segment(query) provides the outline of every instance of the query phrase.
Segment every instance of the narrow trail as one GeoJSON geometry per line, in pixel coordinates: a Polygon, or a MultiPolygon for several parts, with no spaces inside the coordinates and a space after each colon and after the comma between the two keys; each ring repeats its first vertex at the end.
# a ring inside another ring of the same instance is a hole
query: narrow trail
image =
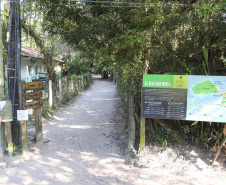
{"type": "Polygon", "coordinates": [[[169,147],[166,151],[162,151],[161,147],[152,146],[146,147],[147,157],[147,162],[149,166],[141,168],[130,165],[125,163],[125,158],[122,154],[121,148],[125,149],[125,145],[120,148],[121,140],[125,140],[120,133],[120,128],[123,124],[118,113],[118,104],[119,100],[116,95],[115,84],[105,80],[95,79],[92,87],[75,98],[63,108],[56,111],[52,119],[44,122],[43,128],[44,136],[44,143],[40,145],[31,142],[28,151],[23,154],[12,157],[6,156],[3,159],[0,155],[0,185],[100,185],[167,185],[171,184],[186,185],[219,185],[226,184],[226,172],[225,168],[208,166],[202,159],[202,156],[196,157],[189,160],[178,154],[180,150],[176,151],[169,147]]]}
{"type": "Polygon", "coordinates": [[[41,145],[33,144],[23,156],[7,157],[0,163],[0,184],[55,184],[74,184],[83,185],[101,184],[105,185],[109,184],[132,184],[130,179],[131,175],[128,171],[129,166],[124,165],[124,160],[120,153],[120,148],[113,142],[111,135],[113,134],[115,125],[114,120],[114,110],[116,105],[117,99],[115,91],[115,84],[111,82],[102,80],[95,80],[91,88],[77,97],[63,109],[61,109],[54,113],[54,118],[43,125],[44,141],[50,141],[41,145]]]}

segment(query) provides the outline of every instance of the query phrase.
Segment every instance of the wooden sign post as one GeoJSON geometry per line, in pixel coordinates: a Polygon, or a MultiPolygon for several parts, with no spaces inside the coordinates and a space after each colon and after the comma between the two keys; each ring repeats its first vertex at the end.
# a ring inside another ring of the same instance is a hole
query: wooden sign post
{"type": "Polygon", "coordinates": [[[1,121],[4,122],[5,130],[5,137],[6,149],[10,155],[13,153],[13,146],[12,137],[11,126],[11,122],[9,122],[13,120],[12,108],[12,104],[10,100],[5,100],[7,101],[0,101],[1,111],[1,121]]]}
{"type": "Polygon", "coordinates": [[[1,119],[2,121],[1,114],[1,105],[0,108],[0,131],[1,129],[1,119]]]}
{"type": "MultiPolygon", "coordinates": [[[[41,100],[42,96],[42,92],[41,89],[43,89],[43,85],[42,81],[37,81],[33,82],[27,83],[22,83],[22,88],[24,92],[29,90],[33,90],[33,92],[25,93],[23,95],[23,99],[24,103],[23,105],[24,109],[34,109],[35,119],[36,137],[36,141],[37,143],[41,143],[43,142],[43,138],[42,121],[42,117],[41,108],[43,105],[43,100],[41,100]],[[28,100],[33,100],[30,102],[25,102],[28,100]]],[[[24,124],[23,131],[24,133],[27,129],[27,128],[26,124],[24,124]]],[[[26,137],[25,135],[25,139],[26,141],[26,137]]]]}

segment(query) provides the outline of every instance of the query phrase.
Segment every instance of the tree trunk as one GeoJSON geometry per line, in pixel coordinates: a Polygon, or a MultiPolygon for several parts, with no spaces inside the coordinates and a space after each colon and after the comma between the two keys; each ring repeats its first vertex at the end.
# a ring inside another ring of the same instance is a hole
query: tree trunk
{"type": "Polygon", "coordinates": [[[2,45],[2,29],[1,14],[1,1],[0,4],[0,100],[3,100],[4,98],[4,79],[3,64],[3,60],[2,45]]]}
{"type": "Polygon", "coordinates": [[[44,45],[44,40],[33,30],[31,26],[26,24],[26,21],[22,20],[24,21],[21,21],[21,26],[25,33],[29,33],[30,37],[32,37],[39,48],[41,53],[43,54],[46,61],[46,65],[45,63],[47,69],[49,80],[52,80],[53,84],[55,82],[54,73],[53,56],[53,48],[49,49],[44,45]]]}

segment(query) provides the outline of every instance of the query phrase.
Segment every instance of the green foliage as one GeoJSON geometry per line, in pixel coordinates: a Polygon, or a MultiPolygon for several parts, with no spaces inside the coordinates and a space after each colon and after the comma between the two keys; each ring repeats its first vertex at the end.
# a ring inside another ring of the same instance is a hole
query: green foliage
{"type": "Polygon", "coordinates": [[[42,116],[45,117],[52,117],[54,112],[54,108],[52,107],[47,106],[43,106],[42,112],[42,116]]]}
{"type": "Polygon", "coordinates": [[[68,70],[68,76],[70,77],[72,75],[80,75],[88,72],[86,71],[89,71],[89,68],[83,63],[81,63],[77,60],[75,60],[71,62],[68,62],[67,66],[68,70]]]}
{"type": "MultiPolygon", "coordinates": [[[[129,97],[132,97],[135,109],[136,131],[136,138],[138,141],[139,135],[139,127],[141,100],[141,82],[143,73],[146,72],[150,74],[178,74],[201,75],[225,75],[226,71],[224,64],[226,52],[225,47],[225,37],[226,33],[224,16],[225,0],[210,0],[204,4],[199,0],[199,6],[180,6],[170,4],[178,1],[154,1],[156,2],[167,3],[167,6],[161,6],[155,5],[151,6],[115,5],[107,6],[101,3],[77,2],[66,0],[57,2],[62,6],[55,6],[55,0],[47,0],[48,5],[37,4],[39,9],[45,12],[43,25],[48,32],[61,35],[65,42],[66,42],[84,55],[80,58],[75,58],[72,62],[68,64],[69,76],[86,71],[86,67],[92,64],[100,69],[114,69],[117,81],[117,91],[121,99],[126,119],[129,111],[128,105],[129,97]]],[[[172,125],[189,140],[192,136],[199,143],[205,143],[209,144],[205,136],[200,137],[198,124],[193,124],[193,127],[189,127],[190,123],[185,121],[183,126],[179,124],[184,122],[182,120],[172,125]]],[[[154,131],[156,136],[151,138],[162,143],[170,140],[170,136],[163,132],[160,126],[156,125],[154,131]]],[[[166,122],[172,124],[170,120],[166,122]]],[[[138,2],[147,2],[142,0],[138,2]]]]}
{"type": "Polygon", "coordinates": [[[167,140],[164,140],[162,144],[162,150],[166,150],[167,148],[167,140]]]}

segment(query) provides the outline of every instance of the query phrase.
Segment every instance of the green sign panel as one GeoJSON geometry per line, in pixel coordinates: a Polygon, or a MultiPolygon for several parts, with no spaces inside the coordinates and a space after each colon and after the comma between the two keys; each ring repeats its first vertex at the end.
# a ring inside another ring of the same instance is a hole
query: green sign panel
{"type": "Polygon", "coordinates": [[[186,75],[144,75],[143,78],[143,87],[156,88],[172,88],[183,89],[187,89],[188,83],[188,76],[186,75]]]}
{"type": "Polygon", "coordinates": [[[5,100],[7,101],[0,101],[1,111],[2,122],[6,122],[13,121],[12,110],[12,105],[10,100],[5,100]]]}
{"type": "Polygon", "coordinates": [[[207,121],[214,122],[226,122],[226,76],[218,76],[176,75],[144,75],[143,78],[142,106],[142,116],[148,118],[153,118],[187,120],[207,121]]]}

